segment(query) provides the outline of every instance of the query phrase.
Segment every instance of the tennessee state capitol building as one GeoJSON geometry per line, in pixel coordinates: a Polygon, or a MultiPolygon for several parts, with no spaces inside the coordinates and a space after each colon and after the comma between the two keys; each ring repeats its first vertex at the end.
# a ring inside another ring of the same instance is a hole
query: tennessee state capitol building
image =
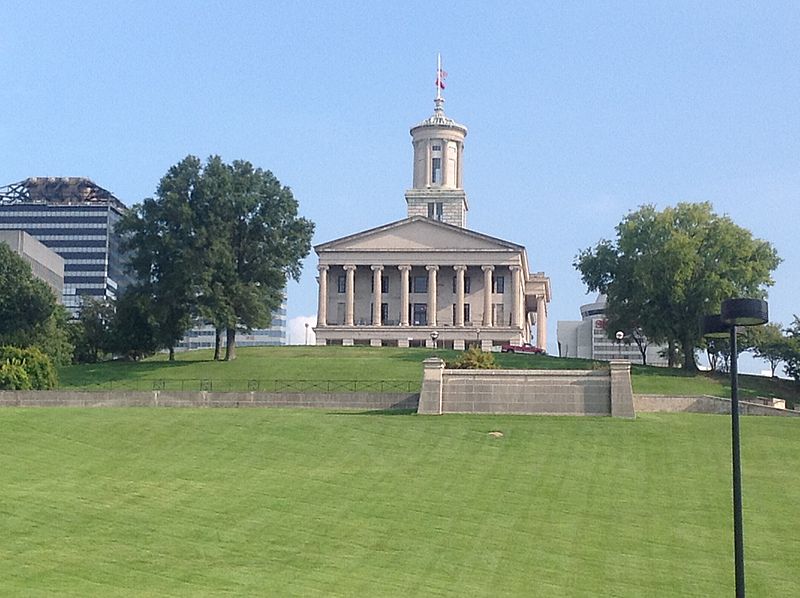
{"type": "Polygon", "coordinates": [[[318,321],[314,329],[318,345],[437,346],[460,350],[478,343],[484,351],[505,343],[530,343],[546,348],[547,305],[551,298],[550,279],[542,272],[531,272],[526,249],[521,245],[466,229],[467,199],[463,188],[464,142],[468,129],[445,115],[441,93],[443,75],[440,69],[433,115],[410,130],[414,152],[413,188],[405,192],[408,218],[315,246],[319,273],[318,321]]]}

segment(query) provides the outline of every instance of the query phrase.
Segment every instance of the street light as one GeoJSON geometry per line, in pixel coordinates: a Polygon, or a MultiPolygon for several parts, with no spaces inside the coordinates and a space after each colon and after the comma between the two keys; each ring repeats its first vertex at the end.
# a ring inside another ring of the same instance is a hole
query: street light
{"type": "Polygon", "coordinates": [[[624,337],[624,332],[622,331],[618,331],[614,334],[617,342],[618,348],[618,356],[621,360],[622,356],[621,347],[622,341],[624,337]]]}
{"type": "Polygon", "coordinates": [[[735,568],[735,594],[737,598],[745,598],[743,528],[739,420],[737,326],[749,326],[765,324],[768,320],[768,306],[766,301],[758,299],[737,298],[723,301],[720,314],[705,316],[702,321],[703,335],[709,338],[724,338],[729,335],[731,358],[731,408],[733,500],[735,568]]]}
{"type": "Polygon", "coordinates": [[[305,345],[308,345],[308,341],[309,327],[310,326],[308,322],[306,322],[305,325],[305,345]]]}
{"type": "Polygon", "coordinates": [[[430,333],[430,336],[434,346],[434,348],[438,348],[437,344],[437,340],[439,336],[439,335],[438,331],[434,330],[430,333]]]}

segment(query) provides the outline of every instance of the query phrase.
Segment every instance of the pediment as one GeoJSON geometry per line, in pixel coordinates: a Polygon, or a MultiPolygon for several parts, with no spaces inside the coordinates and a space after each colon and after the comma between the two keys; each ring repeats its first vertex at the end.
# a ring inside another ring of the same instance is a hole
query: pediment
{"type": "Polygon", "coordinates": [[[519,245],[462,228],[417,216],[358,233],[319,245],[315,248],[317,253],[332,251],[511,251],[517,252],[524,249],[519,245]]]}

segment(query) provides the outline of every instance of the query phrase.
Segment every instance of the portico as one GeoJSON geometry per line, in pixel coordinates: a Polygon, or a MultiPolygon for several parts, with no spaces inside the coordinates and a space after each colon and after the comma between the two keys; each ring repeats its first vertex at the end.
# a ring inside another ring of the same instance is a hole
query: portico
{"type": "Polygon", "coordinates": [[[416,216],[318,246],[319,300],[316,333],[319,344],[370,344],[374,346],[432,345],[431,332],[438,331],[438,345],[462,349],[467,345],[480,343],[486,349],[498,344],[531,342],[530,326],[537,326],[537,340],[546,343],[546,302],[549,298],[549,281],[542,275],[528,274],[525,247],[420,216],[416,216]]]}

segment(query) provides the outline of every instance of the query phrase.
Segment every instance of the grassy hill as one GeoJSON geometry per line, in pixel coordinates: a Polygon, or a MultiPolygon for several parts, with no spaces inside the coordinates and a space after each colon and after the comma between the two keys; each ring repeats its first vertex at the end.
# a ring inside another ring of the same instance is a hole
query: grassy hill
{"type": "MultiPolygon", "coordinates": [[[[421,382],[422,360],[436,353],[445,360],[457,357],[457,352],[412,349],[355,347],[290,347],[241,348],[237,360],[230,362],[214,362],[210,351],[195,351],[178,354],[175,362],[169,363],[163,354],[139,363],[115,362],[65,367],[59,371],[61,387],[71,389],[128,389],[149,390],[155,387],[176,390],[244,390],[249,389],[270,390],[290,387],[299,390],[317,388],[320,381],[334,381],[333,388],[360,383],[365,390],[418,390],[421,382]]],[[[633,366],[633,392],[655,394],[730,396],[729,379],[720,375],[686,375],[683,371],[651,367],[633,366]]],[[[589,369],[605,365],[587,360],[557,358],[544,355],[495,354],[501,368],[589,369]]],[[[742,396],[778,396],[792,401],[800,400],[799,386],[787,381],[775,381],[755,376],[740,376],[742,396]]]]}
{"type": "MultiPolygon", "coordinates": [[[[391,415],[280,410],[116,409],[0,409],[0,574],[4,595],[54,596],[356,596],[721,597],[733,594],[729,418],[698,414],[644,415],[631,422],[607,418],[391,415]]],[[[799,596],[800,581],[792,565],[800,549],[800,436],[795,418],[746,418],[742,421],[744,510],[748,589],[751,596],[799,596]]]]}

